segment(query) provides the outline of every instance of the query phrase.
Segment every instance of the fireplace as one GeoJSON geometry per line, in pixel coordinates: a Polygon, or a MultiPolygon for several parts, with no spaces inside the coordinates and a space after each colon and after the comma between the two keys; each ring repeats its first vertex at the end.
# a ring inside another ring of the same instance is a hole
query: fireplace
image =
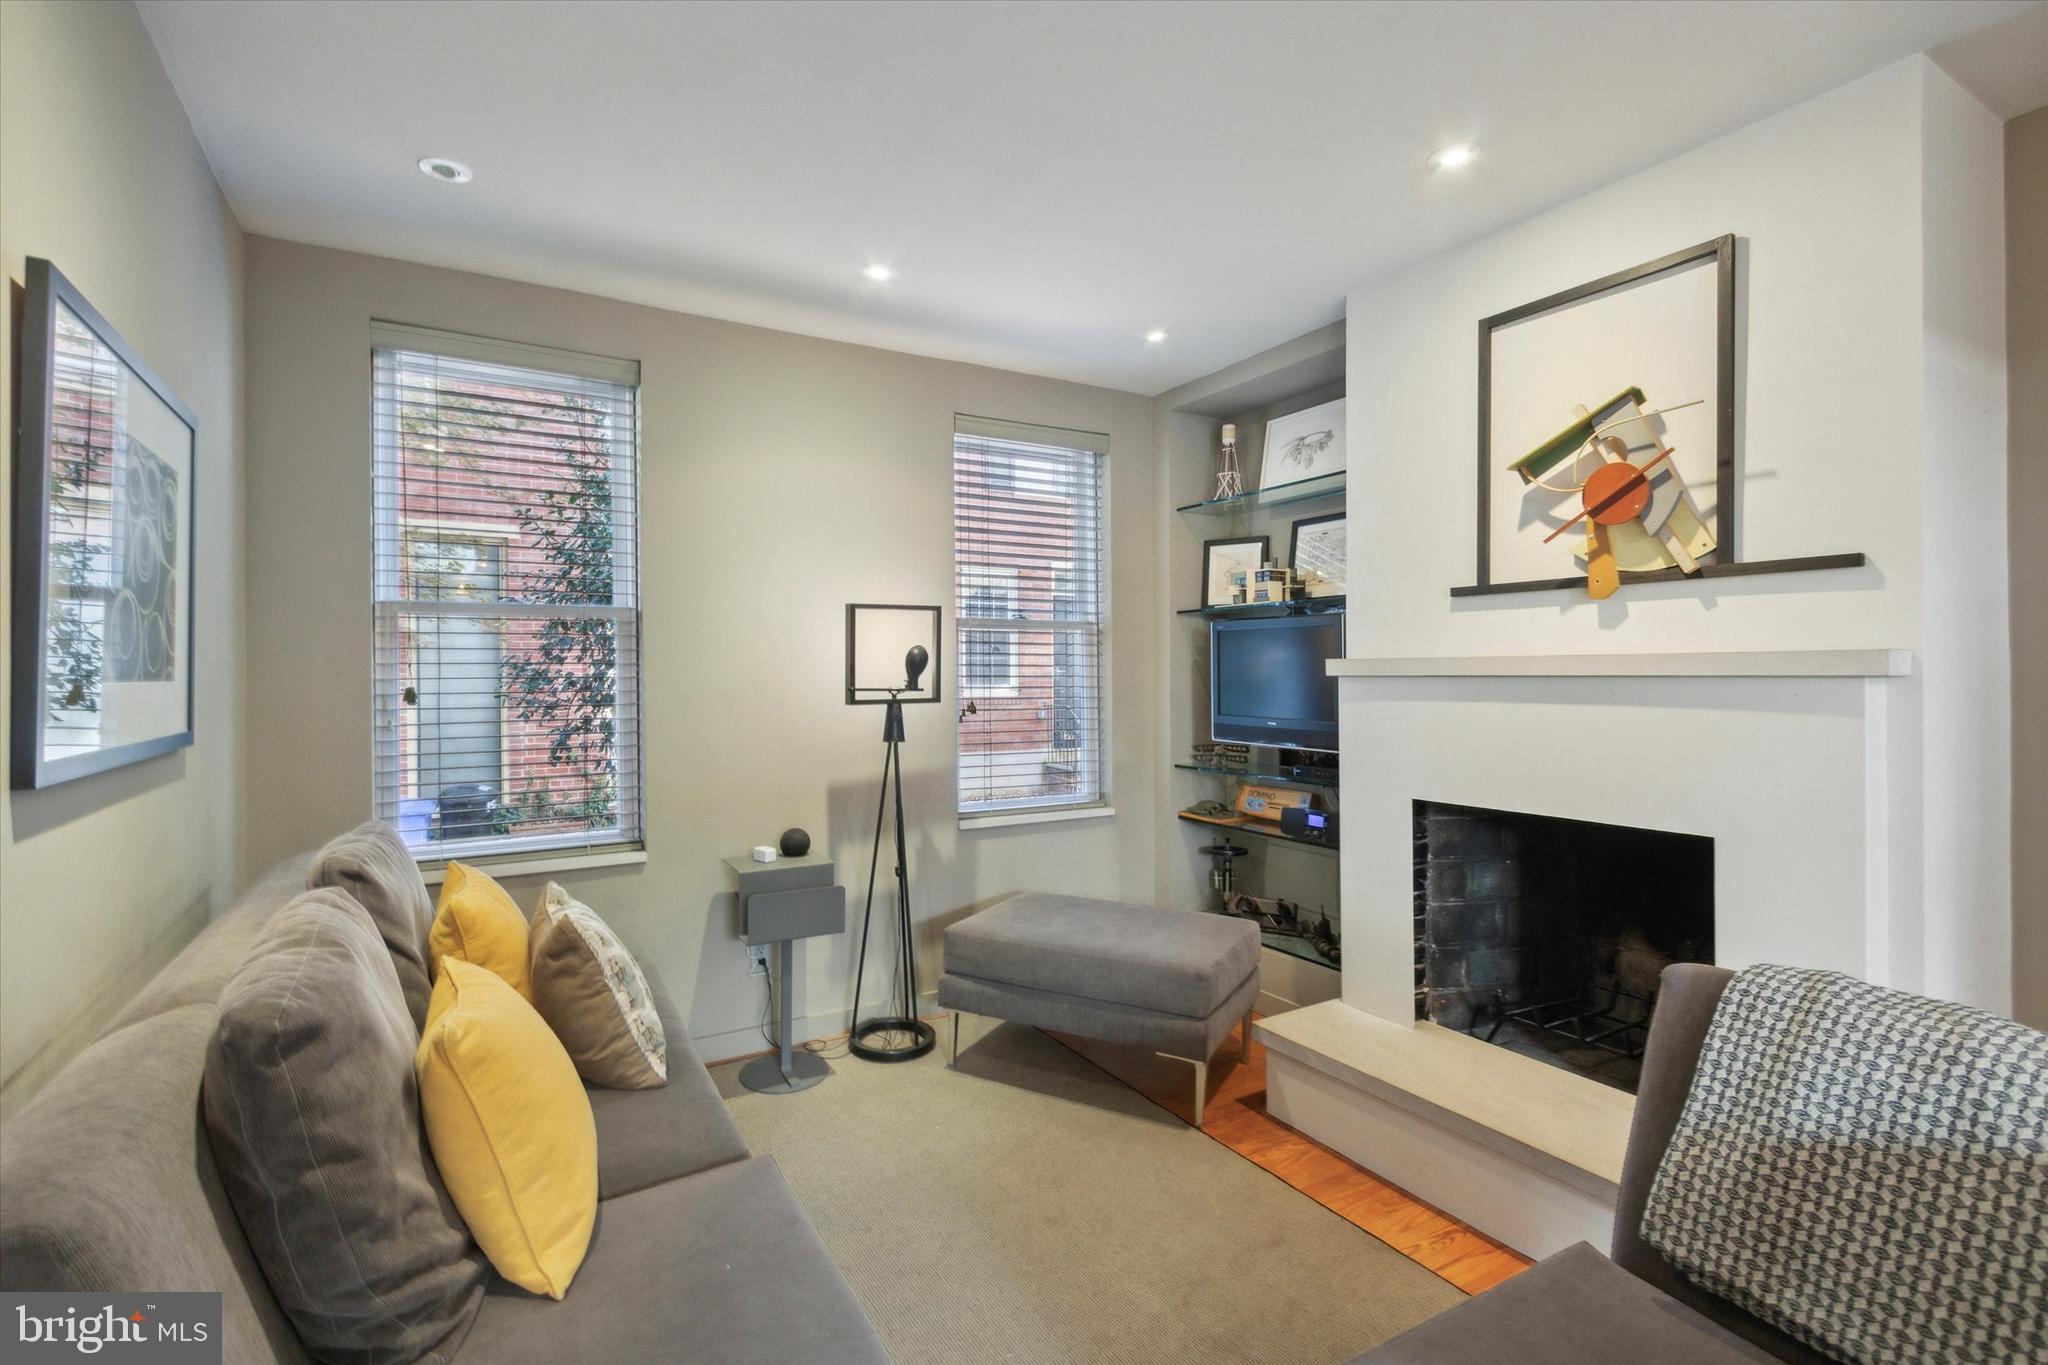
{"type": "Polygon", "coordinates": [[[1671,962],[1714,960],[1713,840],[1702,836],[1419,801],[1413,804],[1415,1015],[1634,1093],[1660,972],[1671,962]]]}

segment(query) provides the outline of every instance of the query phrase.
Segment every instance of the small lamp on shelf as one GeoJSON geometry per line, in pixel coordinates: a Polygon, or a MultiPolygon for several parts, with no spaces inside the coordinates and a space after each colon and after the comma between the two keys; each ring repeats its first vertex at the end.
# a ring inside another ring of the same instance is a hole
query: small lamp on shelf
{"type": "Polygon", "coordinates": [[[1235,423],[1223,423],[1221,430],[1220,466],[1217,476],[1215,499],[1220,500],[1240,496],[1243,491],[1237,456],[1235,423]]]}

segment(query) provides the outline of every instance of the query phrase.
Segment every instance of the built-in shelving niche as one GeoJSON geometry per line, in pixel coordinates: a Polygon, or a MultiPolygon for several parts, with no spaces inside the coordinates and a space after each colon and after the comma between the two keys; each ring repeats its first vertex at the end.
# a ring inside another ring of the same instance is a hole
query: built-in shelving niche
{"type": "MultiPolygon", "coordinates": [[[[1284,896],[1314,913],[1338,914],[1338,858],[1331,849],[1256,826],[1225,829],[1181,814],[1201,799],[1231,802],[1239,780],[1283,781],[1275,751],[1255,748],[1251,772],[1224,770],[1192,762],[1192,744],[1208,738],[1208,622],[1219,618],[1344,610],[1342,596],[1224,607],[1185,606],[1199,600],[1202,541],[1235,534],[1268,534],[1276,557],[1285,558],[1292,521],[1345,509],[1345,474],[1259,490],[1265,423],[1272,418],[1344,396],[1344,327],[1339,322],[1176,390],[1163,398],[1158,450],[1167,493],[1168,607],[1178,619],[1169,622],[1164,671],[1169,722],[1167,787],[1172,805],[1162,816],[1180,835],[1170,836],[1162,861],[1167,904],[1214,909],[1218,900],[1210,885],[1211,860],[1198,850],[1227,833],[1252,852],[1237,862],[1238,888],[1255,895],[1284,896]],[[1221,424],[1237,424],[1240,472],[1249,492],[1230,499],[1213,498],[1221,424]]],[[[1278,1011],[1338,995],[1339,973],[1310,952],[1267,939],[1260,1009],[1278,1011]]]]}

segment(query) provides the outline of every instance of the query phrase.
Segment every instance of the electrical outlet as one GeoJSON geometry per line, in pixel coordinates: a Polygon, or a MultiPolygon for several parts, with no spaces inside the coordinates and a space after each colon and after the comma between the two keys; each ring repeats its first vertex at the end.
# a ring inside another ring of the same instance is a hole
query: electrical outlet
{"type": "Polygon", "coordinates": [[[769,973],[769,944],[747,945],[749,965],[749,976],[763,976],[769,973]]]}

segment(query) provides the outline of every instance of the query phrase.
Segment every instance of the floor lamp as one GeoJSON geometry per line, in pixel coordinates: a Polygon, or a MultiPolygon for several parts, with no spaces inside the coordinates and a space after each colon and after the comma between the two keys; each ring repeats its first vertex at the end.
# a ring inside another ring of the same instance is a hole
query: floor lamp
{"type": "Polygon", "coordinates": [[[850,1053],[866,1060],[884,1062],[907,1061],[929,1053],[935,1045],[935,1030],[917,1017],[917,974],[904,808],[900,748],[905,738],[904,705],[939,701],[938,640],[939,608],[854,603],[847,608],[847,703],[885,705],[883,732],[885,756],[857,967],[850,1053]],[[884,827],[894,799],[895,876],[897,881],[896,994],[891,1013],[861,1021],[860,1005],[884,827]]]}

